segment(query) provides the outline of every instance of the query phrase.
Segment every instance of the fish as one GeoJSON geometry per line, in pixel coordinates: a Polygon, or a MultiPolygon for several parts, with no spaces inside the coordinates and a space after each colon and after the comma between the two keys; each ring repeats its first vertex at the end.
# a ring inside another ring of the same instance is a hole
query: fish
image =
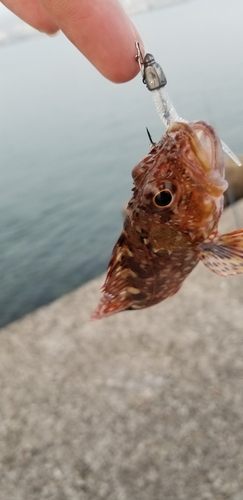
{"type": "Polygon", "coordinates": [[[133,195],[127,206],[123,230],[113,249],[104,285],[101,289],[102,298],[90,319],[100,319],[125,310],[143,309],[154,305],[177,293],[185,279],[201,260],[208,269],[221,276],[226,276],[243,273],[243,228],[222,235],[218,234],[218,223],[223,211],[224,201],[224,193],[228,185],[225,179],[224,157],[222,144],[213,127],[203,121],[187,122],[173,122],[169,127],[158,143],[153,143],[149,152],[132,171],[133,183],[133,195]]]}

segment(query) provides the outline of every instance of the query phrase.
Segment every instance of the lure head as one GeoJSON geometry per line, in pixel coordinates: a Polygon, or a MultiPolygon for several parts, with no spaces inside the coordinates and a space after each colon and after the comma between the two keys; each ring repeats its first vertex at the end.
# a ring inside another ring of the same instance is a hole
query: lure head
{"type": "Polygon", "coordinates": [[[221,143],[212,127],[203,122],[187,123],[174,122],[160,142],[153,147],[147,157],[134,168],[132,173],[135,185],[133,197],[128,206],[128,216],[137,230],[146,232],[154,251],[164,249],[170,252],[202,241],[209,236],[216,227],[223,208],[223,193],[227,187],[227,183],[224,179],[224,164],[221,143]]]}

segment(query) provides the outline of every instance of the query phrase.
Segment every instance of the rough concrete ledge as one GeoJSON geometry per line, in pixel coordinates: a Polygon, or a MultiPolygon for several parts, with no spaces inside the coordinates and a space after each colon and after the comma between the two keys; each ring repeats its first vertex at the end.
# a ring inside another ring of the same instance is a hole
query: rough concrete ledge
{"type": "MultiPolygon", "coordinates": [[[[0,500],[7,500],[215,500],[243,500],[243,276],[220,278],[209,271],[200,264],[187,280],[178,294],[157,306],[143,311],[123,313],[99,322],[88,322],[89,317],[97,302],[103,277],[87,284],[76,291],[12,324],[0,331],[0,378],[1,394],[0,417],[0,500]]],[[[223,232],[235,229],[234,214],[231,208],[224,212],[222,227],[223,232]]],[[[243,227],[243,200],[234,207],[243,227]]]]}

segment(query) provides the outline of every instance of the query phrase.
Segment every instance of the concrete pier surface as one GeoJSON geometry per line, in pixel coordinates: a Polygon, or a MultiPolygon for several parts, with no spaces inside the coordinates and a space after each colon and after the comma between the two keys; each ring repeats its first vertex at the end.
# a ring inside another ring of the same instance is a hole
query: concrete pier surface
{"type": "MultiPolygon", "coordinates": [[[[89,318],[99,299],[99,289],[104,277],[95,280],[46,307],[42,308],[1,330],[0,341],[0,500],[243,500],[243,276],[220,278],[199,264],[185,282],[178,294],[156,306],[142,311],[128,311],[101,321],[89,322],[89,318]]],[[[221,232],[235,230],[234,210],[243,227],[243,200],[226,210],[222,218],[221,232]]]]}

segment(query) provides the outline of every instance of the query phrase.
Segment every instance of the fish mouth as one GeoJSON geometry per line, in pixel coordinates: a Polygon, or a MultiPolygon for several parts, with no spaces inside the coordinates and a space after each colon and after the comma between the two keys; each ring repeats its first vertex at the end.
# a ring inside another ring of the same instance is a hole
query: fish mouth
{"type": "Polygon", "coordinates": [[[227,181],[224,178],[224,163],[223,152],[221,142],[213,128],[213,127],[202,121],[186,123],[174,123],[170,130],[172,132],[182,128],[183,134],[186,140],[184,144],[182,144],[182,153],[194,179],[202,185],[209,194],[218,197],[227,189],[228,185],[227,181]]]}

